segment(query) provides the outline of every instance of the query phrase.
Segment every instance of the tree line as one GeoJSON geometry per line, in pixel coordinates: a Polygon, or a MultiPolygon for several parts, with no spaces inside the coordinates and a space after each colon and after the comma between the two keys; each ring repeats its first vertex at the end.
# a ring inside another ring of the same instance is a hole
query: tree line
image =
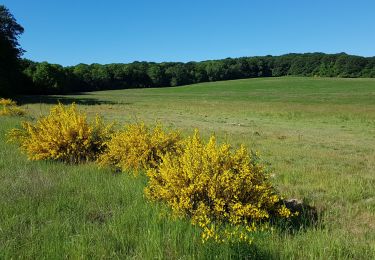
{"type": "Polygon", "coordinates": [[[233,58],[196,62],[164,62],[160,63],[150,62],[135,62],[127,64],[118,63],[102,65],[98,64],[82,64],[64,67],[60,65],[46,62],[36,62],[21,58],[23,51],[20,47],[17,40],[19,35],[23,33],[23,27],[19,25],[6,7],[0,5],[0,95],[15,94],[63,94],[72,92],[93,91],[111,89],[162,87],[169,87],[204,82],[262,77],[298,76],[337,77],[375,77],[375,57],[365,57],[350,55],[345,53],[331,54],[318,53],[292,54],[277,56],[264,56],[233,58]]]}
{"type": "Polygon", "coordinates": [[[341,53],[337,54],[311,53],[304,54],[289,54],[277,56],[230,58],[219,60],[183,63],[179,62],[165,62],[161,63],[147,62],[135,62],[128,64],[109,64],[105,65],[95,64],[79,64],[75,66],[64,67],[60,65],[44,62],[38,63],[23,59],[23,72],[32,84],[29,93],[63,93],[85,91],[91,91],[111,89],[165,87],[176,86],[204,82],[261,77],[300,76],[329,77],[348,77],[352,78],[361,77],[375,77],[375,57],[368,58],[341,53]]]}

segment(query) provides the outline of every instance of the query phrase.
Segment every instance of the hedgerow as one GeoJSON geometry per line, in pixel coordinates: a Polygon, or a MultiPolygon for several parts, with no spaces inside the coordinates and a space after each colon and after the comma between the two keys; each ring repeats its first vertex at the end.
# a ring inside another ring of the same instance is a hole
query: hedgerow
{"type": "Polygon", "coordinates": [[[26,114],[26,111],[18,106],[16,102],[10,99],[8,99],[0,98],[0,104],[2,107],[0,111],[0,116],[22,116],[26,114]]]}
{"type": "Polygon", "coordinates": [[[254,157],[250,156],[244,146],[233,152],[229,144],[217,145],[215,137],[211,137],[208,143],[203,142],[196,131],[194,136],[185,140],[182,152],[178,155],[167,153],[161,157],[161,163],[158,168],[152,168],[147,171],[149,182],[145,192],[149,199],[163,201],[170,205],[177,215],[183,215],[191,217],[192,223],[202,228],[202,237],[204,241],[211,239],[219,242],[244,240],[251,241],[251,232],[255,231],[260,227],[265,228],[270,217],[288,218],[293,214],[283,204],[281,198],[272,186],[262,165],[257,162],[254,157]]]}
{"type": "Polygon", "coordinates": [[[159,165],[162,156],[167,153],[175,153],[180,149],[180,145],[182,138],[178,131],[172,131],[168,132],[164,131],[161,125],[157,125],[152,129],[148,127],[143,123],[127,124],[124,129],[115,133],[112,137],[106,144],[107,148],[105,152],[99,157],[98,162],[100,166],[109,166],[117,170],[126,171],[132,170],[135,174],[142,169],[154,168],[159,165]]]}
{"type": "Polygon", "coordinates": [[[97,116],[93,122],[88,122],[86,115],[79,112],[74,104],[68,107],[58,104],[52,108],[49,115],[39,118],[36,123],[28,122],[22,122],[22,129],[13,129],[9,134],[9,140],[19,143],[21,148],[27,155],[30,160],[57,160],[72,163],[78,163],[84,161],[95,160],[100,153],[104,151],[105,143],[109,138],[112,131],[113,126],[104,124],[101,118],[97,116]]]}

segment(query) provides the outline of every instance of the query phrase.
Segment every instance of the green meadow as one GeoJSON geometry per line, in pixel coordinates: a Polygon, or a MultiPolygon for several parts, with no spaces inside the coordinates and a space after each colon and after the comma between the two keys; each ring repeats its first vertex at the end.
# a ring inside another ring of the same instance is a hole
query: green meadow
{"type": "Polygon", "coordinates": [[[298,77],[248,79],[205,83],[178,87],[103,91],[60,96],[21,96],[18,101],[29,114],[23,118],[15,117],[0,117],[0,259],[18,258],[25,259],[37,258],[50,259],[73,258],[190,259],[375,259],[375,79],[304,78],[298,77]],[[5,134],[24,120],[34,120],[40,115],[48,113],[50,107],[58,102],[69,104],[74,102],[91,117],[101,114],[107,122],[116,121],[119,128],[125,122],[144,121],[151,124],[159,122],[168,128],[181,129],[184,135],[190,135],[196,127],[206,137],[214,133],[220,141],[226,141],[236,147],[243,143],[251,150],[258,152],[271,173],[273,183],[285,198],[299,199],[317,210],[319,218],[316,223],[299,229],[287,230],[275,227],[273,231],[255,233],[253,244],[228,244],[202,243],[199,230],[191,226],[188,220],[173,218],[166,206],[147,202],[142,193],[147,181],[144,176],[136,178],[129,174],[112,172],[108,169],[99,169],[95,164],[69,165],[57,162],[31,162],[12,144],[6,142],[5,134]]]}

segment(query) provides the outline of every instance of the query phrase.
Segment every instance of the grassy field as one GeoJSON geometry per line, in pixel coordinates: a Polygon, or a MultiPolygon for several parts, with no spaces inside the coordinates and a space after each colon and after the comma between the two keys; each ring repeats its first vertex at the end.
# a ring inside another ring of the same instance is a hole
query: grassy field
{"type": "Polygon", "coordinates": [[[63,103],[75,102],[91,116],[100,113],[107,120],[116,120],[120,125],[125,122],[143,120],[149,123],[162,122],[166,127],[179,128],[186,134],[191,134],[194,128],[199,128],[205,137],[214,132],[220,140],[226,140],[236,146],[242,143],[259,152],[273,173],[273,182],[285,197],[301,199],[318,210],[320,217],[318,224],[300,231],[288,232],[278,230],[256,234],[252,245],[218,245],[200,242],[199,232],[186,221],[168,218],[168,210],[162,205],[148,204],[142,194],[147,179],[130,177],[125,174],[115,174],[91,164],[75,166],[49,162],[30,162],[11,144],[6,143],[4,135],[10,129],[19,125],[21,118],[0,117],[0,258],[81,258],[190,259],[230,258],[287,259],[375,259],[375,79],[344,79],[292,78],[264,78],[208,83],[172,88],[148,89],[136,89],[82,93],[78,95],[25,97],[20,99],[32,119],[47,112],[51,105],[59,101],[63,103]]]}

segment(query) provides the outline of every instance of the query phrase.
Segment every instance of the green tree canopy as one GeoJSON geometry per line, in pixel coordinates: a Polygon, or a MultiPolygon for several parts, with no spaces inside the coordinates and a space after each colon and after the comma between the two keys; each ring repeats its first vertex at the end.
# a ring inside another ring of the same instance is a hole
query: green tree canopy
{"type": "Polygon", "coordinates": [[[19,90],[21,82],[22,75],[20,71],[20,57],[24,51],[20,47],[18,41],[19,36],[23,33],[24,30],[22,26],[18,24],[15,18],[10,12],[4,5],[0,5],[0,95],[9,95],[13,94],[19,90]]]}

